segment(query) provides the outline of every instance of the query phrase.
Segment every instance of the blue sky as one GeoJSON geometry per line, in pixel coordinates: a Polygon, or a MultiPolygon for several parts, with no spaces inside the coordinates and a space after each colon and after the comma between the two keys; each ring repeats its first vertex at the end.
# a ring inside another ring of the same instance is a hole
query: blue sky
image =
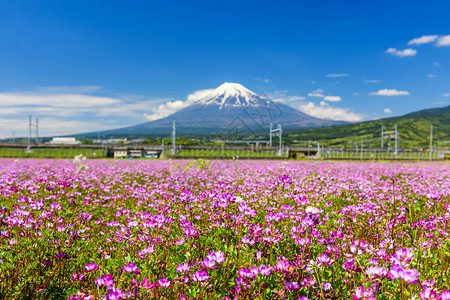
{"type": "Polygon", "coordinates": [[[148,1],[46,1],[0,0],[0,138],[27,134],[27,114],[40,118],[41,135],[60,135],[86,131],[114,128],[145,122],[171,113],[195,100],[195,91],[214,88],[225,82],[238,82],[257,93],[264,92],[277,101],[281,101],[314,116],[352,121],[366,120],[397,115],[426,108],[450,105],[450,23],[448,19],[450,1],[148,1]]]}

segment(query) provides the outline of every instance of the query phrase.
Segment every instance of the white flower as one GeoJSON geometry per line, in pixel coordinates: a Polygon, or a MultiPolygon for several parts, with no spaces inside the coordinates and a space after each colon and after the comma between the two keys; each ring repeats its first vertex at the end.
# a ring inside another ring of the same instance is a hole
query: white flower
{"type": "Polygon", "coordinates": [[[305,211],[308,213],[316,214],[317,213],[321,213],[324,211],[315,207],[309,206],[308,206],[305,211]]]}

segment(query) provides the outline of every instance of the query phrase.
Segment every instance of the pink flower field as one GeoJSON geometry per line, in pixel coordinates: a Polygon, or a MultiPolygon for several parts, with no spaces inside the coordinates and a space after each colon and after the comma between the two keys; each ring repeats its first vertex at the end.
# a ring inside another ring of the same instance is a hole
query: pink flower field
{"type": "Polygon", "coordinates": [[[300,162],[290,161],[201,161],[23,160],[2,159],[0,163],[0,299],[302,299],[450,299],[450,167],[448,163],[300,162]]]}

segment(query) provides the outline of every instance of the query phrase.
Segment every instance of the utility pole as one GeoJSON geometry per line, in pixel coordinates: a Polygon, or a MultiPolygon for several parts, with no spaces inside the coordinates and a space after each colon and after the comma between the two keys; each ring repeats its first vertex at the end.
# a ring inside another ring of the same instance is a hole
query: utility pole
{"type": "Polygon", "coordinates": [[[363,157],[363,137],[361,137],[361,145],[360,158],[362,161],[363,157]]]}
{"type": "Polygon", "coordinates": [[[432,144],[433,136],[433,126],[431,123],[430,130],[430,152],[429,159],[432,160],[432,156],[433,148],[432,144]]]}
{"type": "Polygon", "coordinates": [[[269,133],[270,141],[269,142],[271,148],[272,146],[272,128],[273,124],[271,122],[270,124],[270,128],[269,133]]]}
{"type": "Polygon", "coordinates": [[[176,153],[176,121],[173,121],[172,139],[173,151],[174,156],[176,153]]]}
{"type": "Polygon", "coordinates": [[[383,148],[384,144],[384,125],[382,125],[381,128],[381,147],[383,150],[384,146],[383,148]]]}
{"type": "Polygon", "coordinates": [[[272,145],[272,137],[273,133],[277,133],[276,134],[279,138],[279,156],[283,155],[282,154],[282,126],[279,124],[278,123],[277,129],[272,129],[272,125],[271,123],[270,130],[270,140],[269,144],[272,145]]]}
{"type": "Polygon", "coordinates": [[[27,151],[30,151],[31,149],[31,139],[32,123],[32,118],[30,114],[29,116],[29,131],[28,138],[27,151]]]}
{"type": "Polygon", "coordinates": [[[40,119],[36,118],[36,126],[35,124],[36,129],[35,127],[36,133],[36,143],[39,144],[39,122],[38,120],[40,119]]]}
{"type": "Polygon", "coordinates": [[[282,129],[280,124],[278,124],[278,128],[279,132],[278,131],[279,137],[279,156],[282,156],[282,129]]]}
{"type": "Polygon", "coordinates": [[[395,124],[395,156],[399,155],[398,154],[398,131],[397,124],[395,124]]]}

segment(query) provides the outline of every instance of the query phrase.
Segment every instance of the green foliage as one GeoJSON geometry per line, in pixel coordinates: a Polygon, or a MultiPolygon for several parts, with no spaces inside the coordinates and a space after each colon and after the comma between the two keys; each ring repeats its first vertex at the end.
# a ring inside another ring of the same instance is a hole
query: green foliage
{"type": "Polygon", "coordinates": [[[201,170],[205,170],[210,169],[210,161],[205,160],[200,158],[196,161],[191,161],[187,163],[186,167],[183,168],[183,171],[187,171],[193,169],[201,170]]]}
{"type": "MultiPolygon", "coordinates": [[[[293,140],[319,140],[324,145],[338,147],[354,147],[356,141],[359,145],[362,136],[364,139],[364,145],[370,147],[380,147],[381,126],[385,126],[385,131],[392,131],[396,123],[398,127],[400,148],[429,148],[430,125],[433,125],[433,137],[438,146],[447,146],[444,144],[440,144],[439,141],[446,141],[450,140],[450,106],[441,108],[428,109],[398,117],[393,117],[372,121],[329,127],[300,130],[286,129],[287,135],[286,140],[288,144],[295,144],[293,140]]],[[[385,148],[389,142],[385,139],[385,148]]],[[[390,145],[393,146],[393,140],[390,145]]]]}

